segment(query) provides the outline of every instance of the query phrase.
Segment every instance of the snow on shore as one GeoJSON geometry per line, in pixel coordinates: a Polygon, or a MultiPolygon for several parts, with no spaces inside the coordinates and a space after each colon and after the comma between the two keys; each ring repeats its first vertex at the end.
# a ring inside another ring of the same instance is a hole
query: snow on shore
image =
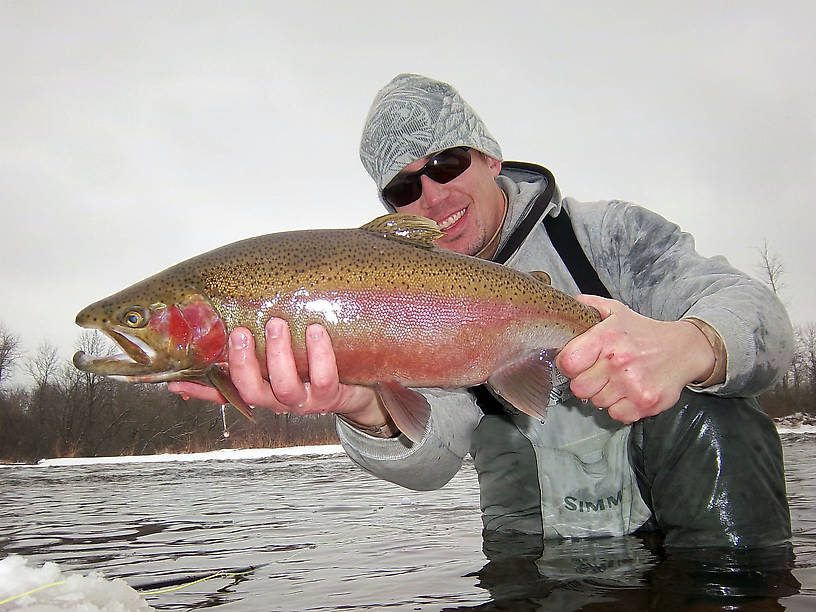
{"type": "Polygon", "coordinates": [[[134,463],[179,462],[225,460],[258,459],[276,456],[292,456],[340,454],[344,452],[340,445],[319,445],[311,446],[280,448],[226,449],[208,452],[181,454],[163,454],[134,456],[79,458],[43,459],[36,463],[41,466],[105,464],[112,463],[134,463]]]}
{"type": "Polygon", "coordinates": [[[816,433],[816,416],[800,413],[795,414],[775,419],[774,422],[779,433],[798,434],[812,434],[816,433]]]}
{"type": "MultiPolygon", "coordinates": [[[[224,449],[210,452],[144,455],[103,457],[86,457],[41,459],[35,464],[29,464],[33,467],[72,466],[83,465],[140,463],[181,462],[229,460],[260,459],[277,456],[330,455],[343,454],[342,445],[316,445],[309,446],[278,448],[224,449]]],[[[6,464],[6,467],[13,465],[19,467],[23,464],[6,464]]],[[[5,466],[0,463],[0,468],[5,466]]]]}

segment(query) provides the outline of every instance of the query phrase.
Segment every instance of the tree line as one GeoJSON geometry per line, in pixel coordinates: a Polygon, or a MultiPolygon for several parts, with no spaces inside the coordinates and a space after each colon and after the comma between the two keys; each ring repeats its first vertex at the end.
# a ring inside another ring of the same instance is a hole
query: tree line
{"type": "MultiPolygon", "coordinates": [[[[333,415],[277,415],[267,410],[256,410],[257,422],[253,424],[229,405],[223,411],[219,405],[194,399],[186,400],[168,392],[164,385],[126,383],[79,371],[69,362],[59,359],[56,348],[42,344],[33,358],[26,359],[21,352],[19,339],[0,323],[0,461],[32,461],[46,457],[109,456],[208,451],[224,448],[263,448],[338,443],[333,415]],[[16,366],[25,368],[33,382],[33,386],[8,389],[6,384],[16,366]]],[[[99,332],[84,331],[76,348],[91,354],[104,354],[106,341],[99,332]]]]}
{"type": "Polygon", "coordinates": [[[774,418],[799,413],[816,417],[816,323],[794,326],[795,344],[793,361],[782,380],[772,389],[761,397],[763,410],[774,418]]]}

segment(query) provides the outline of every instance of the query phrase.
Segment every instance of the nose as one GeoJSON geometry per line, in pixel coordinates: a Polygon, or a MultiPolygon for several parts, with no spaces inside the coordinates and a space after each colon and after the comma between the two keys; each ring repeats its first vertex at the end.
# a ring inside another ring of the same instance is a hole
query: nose
{"type": "Polygon", "coordinates": [[[448,197],[450,190],[447,184],[439,183],[424,175],[420,177],[422,188],[422,194],[420,198],[420,204],[424,204],[428,208],[432,208],[444,201],[448,197]]]}

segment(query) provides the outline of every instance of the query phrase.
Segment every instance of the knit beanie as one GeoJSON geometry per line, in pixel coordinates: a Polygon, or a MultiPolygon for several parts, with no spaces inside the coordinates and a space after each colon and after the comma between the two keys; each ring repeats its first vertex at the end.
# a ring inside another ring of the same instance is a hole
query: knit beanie
{"type": "Polygon", "coordinates": [[[480,118],[451,85],[416,74],[404,73],[396,76],[376,94],[364,126],[360,146],[360,158],[366,170],[373,179],[380,191],[407,165],[418,159],[445,149],[460,146],[471,147],[501,161],[501,149],[480,118]]]}

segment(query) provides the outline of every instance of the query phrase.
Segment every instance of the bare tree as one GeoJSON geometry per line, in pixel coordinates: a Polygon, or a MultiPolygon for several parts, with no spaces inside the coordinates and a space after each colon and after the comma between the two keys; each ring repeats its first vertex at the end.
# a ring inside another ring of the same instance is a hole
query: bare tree
{"type": "Polygon", "coordinates": [[[811,388],[816,384],[816,323],[811,323],[799,326],[795,329],[797,341],[797,353],[801,363],[803,374],[811,388]]]}
{"type": "Polygon", "coordinates": [[[0,386],[2,386],[3,380],[9,376],[13,370],[17,362],[22,356],[20,345],[18,338],[0,322],[0,386]]]}
{"type": "MultiPolygon", "coordinates": [[[[778,255],[770,250],[767,238],[764,237],[762,246],[757,248],[760,256],[760,261],[757,267],[761,273],[761,279],[771,290],[778,298],[782,299],[780,293],[784,286],[783,278],[785,271],[784,266],[778,255]]],[[[793,362],[783,376],[780,384],[782,388],[783,392],[787,392],[791,384],[798,390],[798,360],[795,354],[793,362]]]]}
{"type": "Polygon", "coordinates": [[[45,340],[39,347],[35,356],[27,365],[27,369],[33,378],[37,388],[41,388],[47,386],[57,371],[59,360],[57,352],[57,348],[45,340]]]}
{"type": "Polygon", "coordinates": [[[757,248],[760,255],[760,263],[757,265],[761,272],[762,280],[770,287],[774,294],[779,295],[784,286],[782,279],[785,272],[784,266],[778,255],[770,251],[767,238],[764,238],[762,247],[757,248]]]}

